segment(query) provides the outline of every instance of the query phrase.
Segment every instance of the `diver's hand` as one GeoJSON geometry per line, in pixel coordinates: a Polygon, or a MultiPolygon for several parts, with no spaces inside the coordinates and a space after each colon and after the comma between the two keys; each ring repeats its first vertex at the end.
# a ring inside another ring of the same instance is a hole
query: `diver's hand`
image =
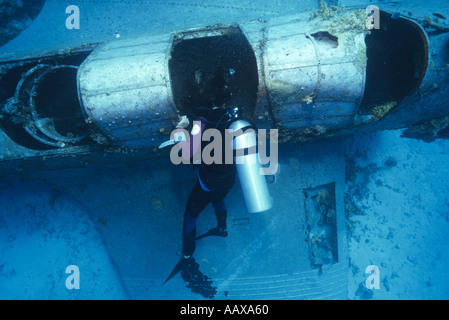
{"type": "Polygon", "coordinates": [[[182,115],[184,116],[180,117],[178,124],[177,123],[176,128],[184,129],[188,127],[190,122],[189,121],[188,117],[186,115],[182,115]]]}

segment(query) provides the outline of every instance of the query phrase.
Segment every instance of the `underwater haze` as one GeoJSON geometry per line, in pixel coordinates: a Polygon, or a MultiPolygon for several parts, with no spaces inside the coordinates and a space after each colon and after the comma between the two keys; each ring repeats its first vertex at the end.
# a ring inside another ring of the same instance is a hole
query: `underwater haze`
{"type": "MultiPolygon", "coordinates": [[[[207,237],[197,240],[194,256],[204,277],[195,288],[179,274],[163,284],[182,256],[183,215],[188,197],[199,176],[190,165],[173,165],[168,154],[146,159],[126,155],[113,165],[108,161],[116,154],[104,152],[93,162],[87,161],[76,167],[73,156],[61,157],[56,167],[45,159],[28,168],[22,168],[22,159],[6,162],[7,155],[1,155],[0,180],[0,300],[80,300],[89,299],[184,300],[323,299],[352,300],[449,299],[449,156],[448,108],[439,132],[410,136],[406,128],[359,132],[305,141],[292,139],[278,144],[278,171],[266,179],[273,206],[267,212],[249,213],[242,192],[242,184],[238,179],[226,198],[228,237],[207,237]]],[[[29,57],[50,52],[64,52],[67,48],[150,35],[156,35],[210,25],[256,20],[263,21],[305,11],[318,11],[325,1],[267,0],[250,1],[224,0],[120,1],[0,0],[0,60],[13,61],[12,57],[29,57]],[[73,11],[65,12],[69,4],[79,8],[79,28],[68,29],[66,20],[73,11]]],[[[196,229],[200,236],[216,224],[213,207],[209,204],[198,217],[196,229]]],[[[402,9],[412,4],[421,3],[423,12],[432,15],[433,6],[449,10],[449,1],[428,1],[427,8],[418,0],[394,1],[402,9]]],[[[326,1],[327,6],[365,7],[375,3],[380,9],[390,1],[326,1]]],[[[0,89],[0,98],[16,83],[18,77],[0,89]]],[[[438,13],[432,16],[447,26],[448,17],[438,13]]],[[[3,131],[4,119],[2,114],[0,127],[3,131]]]]}

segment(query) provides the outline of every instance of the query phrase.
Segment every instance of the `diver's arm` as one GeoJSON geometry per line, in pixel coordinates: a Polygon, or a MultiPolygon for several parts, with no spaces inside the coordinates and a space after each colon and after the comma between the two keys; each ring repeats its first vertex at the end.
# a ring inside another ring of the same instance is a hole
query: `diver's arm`
{"type": "MultiPolygon", "coordinates": [[[[201,143],[201,136],[204,130],[206,125],[204,121],[208,121],[204,118],[200,117],[193,122],[192,130],[189,135],[189,139],[185,139],[178,144],[181,151],[182,158],[185,160],[190,160],[196,152],[200,149],[201,143]],[[189,150],[189,152],[182,152],[185,150],[189,150]]],[[[177,126],[174,132],[178,132],[185,131],[185,129],[177,126]]],[[[181,119],[180,123],[183,121],[181,119]]]]}

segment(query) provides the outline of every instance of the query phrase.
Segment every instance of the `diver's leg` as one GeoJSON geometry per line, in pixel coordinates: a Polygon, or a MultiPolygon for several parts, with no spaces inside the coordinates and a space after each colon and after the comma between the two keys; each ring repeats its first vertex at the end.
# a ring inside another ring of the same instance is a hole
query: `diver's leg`
{"type": "Polygon", "coordinates": [[[190,215],[187,210],[184,215],[183,241],[183,256],[187,258],[188,257],[192,255],[195,249],[196,224],[196,219],[190,216],[190,215]]]}
{"type": "Polygon", "coordinates": [[[192,255],[195,249],[196,219],[204,208],[210,201],[209,195],[203,190],[198,182],[197,182],[193,188],[188,198],[184,214],[183,231],[183,255],[182,257],[164,283],[168,281],[180,271],[184,272],[183,278],[185,279],[190,274],[195,274],[199,272],[198,265],[195,261],[192,255]]]}
{"type": "Polygon", "coordinates": [[[226,232],[227,226],[227,210],[225,204],[223,200],[217,202],[216,201],[212,202],[214,209],[215,214],[216,216],[217,224],[217,228],[219,232],[223,234],[222,236],[227,236],[227,230],[226,232]]]}
{"type": "Polygon", "coordinates": [[[210,201],[208,193],[204,191],[198,182],[197,182],[191,192],[188,199],[184,215],[183,234],[183,254],[186,258],[192,255],[195,249],[196,222],[197,218],[201,212],[210,201]]]}
{"type": "Polygon", "coordinates": [[[197,238],[198,239],[202,238],[206,236],[217,236],[226,237],[228,236],[227,229],[227,210],[224,201],[224,199],[233,185],[235,180],[235,174],[232,174],[227,177],[221,180],[218,188],[211,192],[211,200],[214,210],[216,217],[217,223],[217,227],[213,228],[203,235],[197,238]]]}
{"type": "Polygon", "coordinates": [[[214,209],[217,221],[217,226],[216,230],[219,231],[217,235],[225,237],[227,236],[227,211],[226,206],[224,202],[224,198],[226,197],[233,185],[235,180],[235,174],[231,174],[222,181],[222,183],[218,189],[214,191],[212,202],[214,209]]]}

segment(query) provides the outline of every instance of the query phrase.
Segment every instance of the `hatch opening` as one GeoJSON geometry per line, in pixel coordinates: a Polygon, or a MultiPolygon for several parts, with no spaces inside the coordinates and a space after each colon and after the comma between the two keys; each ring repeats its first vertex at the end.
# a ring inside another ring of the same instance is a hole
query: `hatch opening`
{"type": "Polygon", "coordinates": [[[183,114],[187,114],[196,106],[211,106],[213,102],[213,79],[219,68],[224,70],[225,78],[232,95],[231,104],[237,106],[243,106],[247,117],[251,118],[256,104],[258,84],[258,76],[256,59],[251,46],[239,27],[231,26],[222,28],[213,28],[192,32],[188,32],[177,34],[173,42],[169,67],[174,102],[178,110],[183,114]]]}
{"type": "Polygon", "coordinates": [[[380,29],[373,29],[369,35],[367,35],[365,40],[367,48],[367,61],[366,82],[364,96],[360,108],[360,113],[365,114],[372,114],[379,110],[386,111],[381,106],[389,106],[392,108],[397,105],[404,99],[414,93],[419,87],[425,75],[428,65],[428,45],[426,35],[420,26],[409,20],[402,18],[394,18],[391,14],[380,11],[380,29]]]}

